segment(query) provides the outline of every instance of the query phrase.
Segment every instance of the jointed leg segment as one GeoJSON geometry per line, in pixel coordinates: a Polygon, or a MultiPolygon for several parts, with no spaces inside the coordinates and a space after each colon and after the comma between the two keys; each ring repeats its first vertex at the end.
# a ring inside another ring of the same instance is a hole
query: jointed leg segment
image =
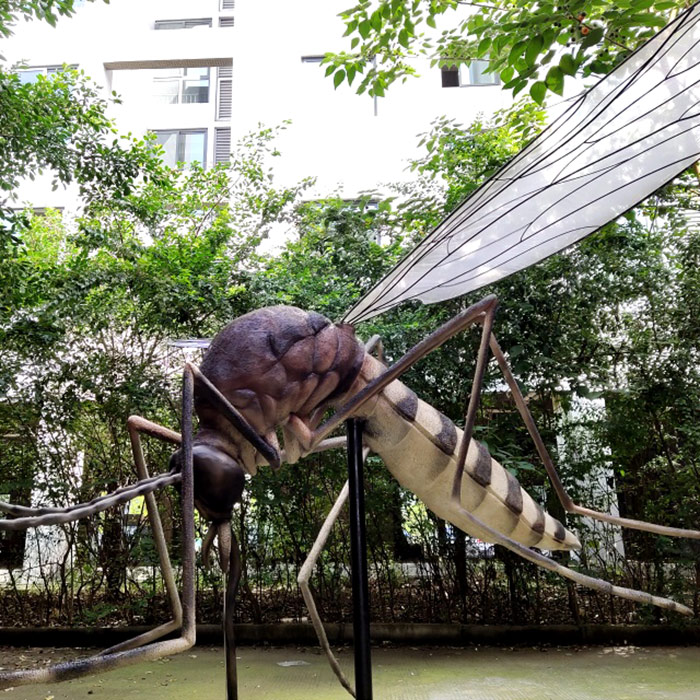
{"type": "Polygon", "coordinates": [[[623,527],[641,530],[668,536],[700,539],[700,531],[663,526],[658,524],[621,517],[599,512],[576,504],[567,492],[562,483],[549,453],[540,435],[535,422],[495,336],[491,333],[490,342],[490,348],[496,359],[503,375],[510,389],[519,412],[537,449],[538,454],[544,465],[553,487],[562,505],[568,513],[589,517],[623,527]]]}
{"type": "Polygon", "coordinates": [[[348,498],[350,484],[346,481],[335,503],[323,524],[308,556],[301,569],[297,579],[320,644],[327,657],[332,669],[343,687],[354,697],[355,693],[350,683],[341,668],[330,647],[326,633],[315,603],[309,584],[311,575],[332,528],[348,498]]]}
{"type": "MultiPolygon", "coordinates": [[[[190,648],[195,642],[195,604],[194,508],[192,446],[193,378],[191,370],[186,367],[183,379],[183,426],[182,447],[184,456],[181,469],[182,528],[183,550],[182,556],[183,578],[183,594],[182,607],[178,597],[154,498],[148,503],[149,513],[173,611],[173,620],[145,634],[108,650],[99,655],[76,661],[49,666],[41,669],[0,672],[0,688],[30,684],[60,681],[114,669],[130,664],[178,653],[190,648]],[[153,640],[177,628],[182,627],[178,639],[157,642],[153,640]]],[[[180,435],[142,419],[133,419],[129,426],[139,477],[148,477],[137,434],[139,430],[172,442],[180,442],[180,435]]]]}

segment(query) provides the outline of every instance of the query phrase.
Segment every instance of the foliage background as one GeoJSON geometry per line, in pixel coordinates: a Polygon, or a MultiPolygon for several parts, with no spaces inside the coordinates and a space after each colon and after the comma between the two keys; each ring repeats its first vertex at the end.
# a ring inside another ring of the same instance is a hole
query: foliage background
{"type": "MultiPolygon", "coordinates": [[[[11,194],[19,177],[52,166],[61,182],[79,181],[87,199],[78,220],[12,214],[6,200],[0,264],[0,493],[15,502],[61,504],[88,500],[135,479],[125,424],[134,413],[177,429],[179,378],[184,359],[199,359],[169,345],[172,338],[211,336],[232,318],[265,304],[293,304],[337,319],[394,261],[542,127],[542,115],[532,102],[466,127],[440,118],[423,137],[424,156],[412,164],[418,179],[375,207],[368,201],[303,201],[306,182],[280,189],[273,180],[274,131],[263,127],[238,145],[229,166],[179,172],[163,167],[151,141],[122,140],[104,115],[106,106],[81,76],[67,71],[28,88],[4,70],[5,132],[13,135],[0,160],[0,183],[11,194]],[[289,241],[276,257],[262,255],[258,246],[274,226],[286,228],[289,241]],[[31,104],[45,119],[36,124],[26,119],[31,104]]],[[[697,227],[698,178],[692,171],[585,242],[491,288],[502,301],[496,330],[568,488],[582,502],[605,510],[617,499],[622,514],[692,529],[699,523],[698,333],[700,232],[697,227]]],[[[373,618],[386,621],[543,622],[668,621],[665,615],[573,587],[497,548],[489,551],[436,518],[393,482],[377,458],[370,458],[367,495],[373,618]]],[[[0,592],[1,624],[113,624],[163,621],[165,601],[146,521],[137,504],[59,528],[68,546],[60,558],[39,550],[29,587],[18,570],[25,539],[5,534],[0,542],[7,583],[0,592]]],[[[234,520],[245,563],[240,620],[271,621],[305,616],[295,577],[344,479],[344,456],[326,453],[274,474],[264,469],[250,482],[234,520]]],[[[699,611],[700,553],[695,543],[569,523],[579,532],[585,548],[568,564],[607,580],[677,598],[699,611]],[[626,558],[614,547],[622,537],[626,558]]],[[[537,102],[544,98],[538,82],[557,92],[560,80],[548,79],[547,38],[538,33],[540,5],[522,2],[479,13],[482,31],[463,25],[454,38],[471,50],[487,47],[505,82],[524,81],[537,102]]],[[[478,423],[478,437],[554,515],[565,519],[499,377],[491,367],[478,423]]],[[[348,13],[349,33],[359,33],[359,57],[328,57],[337,84],[351,78],[350,63],[398,46],[411,50],[419,10],[427,24],[456,3],[379,3],[380,16],[364,2],[348,13]]],[[[461,421],[476,353],[476,334],[458,336],[405,377],[410,387],[454,420],[461,421]]],[[[395,359],[477,296],[432,307],[406,306],[357,329],[362,338],[380,332],[389,359],[395,359]]],[[[674,3],[647,3],[640,15],[589,2],[574,10],[605,24],[599,43],[581,41],[572,57],[577,72],[604,72],[605,43],[625,16],[637,17],[623,31],[625,51],[674,3]]],[[[349,617],[347,524],[342,519],[312,579],[320,609],[328,620],[349,617]]],[[[201,569],[198,578],[201,621],[218,621],[222,595],[220,574],[201,569]]],[[[175,562],[179,554],[177,494],[164,491],[158,500],[175,562]]],[[[153,473],[167,469],[169,455],[162,445],[149,440],[146,457],[153,473]]],[[[365,88],[379,95],[390,68],[382,61],[365,88]]],[[[561,37],[584,22],[559,5],[561,37]]]]}

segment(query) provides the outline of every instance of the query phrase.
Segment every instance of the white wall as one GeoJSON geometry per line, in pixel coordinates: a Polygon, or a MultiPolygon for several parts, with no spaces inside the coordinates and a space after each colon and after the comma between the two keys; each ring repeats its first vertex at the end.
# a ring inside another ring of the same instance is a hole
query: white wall
{"type": "Polygon", "coordinates": [[[404,171],[407,159],[417,154],[417,134],[428,129],[431,120],[444,113],[467,124],[481,111],[488,113],[510,101],[499,87],[442,88],[440,69],[430,68],[427,60],[415,63],[422,77],[391,86],[386,97],[377,99],[377,116],[374,115],[374,100],[366,95],[358,96],[346,83],[334,90],[332,79],[324,77],[325,66],[301,63],[302,56],[349,48],[349,38],[343,38],[344,26],[337,14],[348,6],[347,0],[305,0],[301,2],[257,2],[253,0],[239,0],[236,5],[236,21],[240,29],[234,49],[234,128],[243,133],[261,121],[270,124],[290,118],[293,123],[282,143],[284,162],[279,172],[290,178],[294,173],[319,176],[318,195],[344,184],[343,191],[350,196],[362,190],[377,188],[381,183],[408,177],[404,171]],[[261,31],[243,31],[244,27],[265,28],[261,31]]]}
{"type": "MultiPolygon", "coordinates": [[[[5,47],[8,61],[25,59],[29,65],[77,64],[98,82],[123,94],[124,104],[113,111],[122,130],[140,134],[150,129],[214,127],[214,104],[168,106],[156,105],[144,95],[143,72],[123,68],[156,61],[180,61],[188,59],[233,60],[233,117],[231,122],[233,141],[261,123],[271,127],[291,118],[292,122],[279,143],[283,156],[274,163],[279,184],[290,184],[306,176],[318,176],[318,183],[310,197],[335,193],[354,197],[358,192],[381,189],[382,183],[411,177],[405,171],[406,161],[418,153],[416,135],[428,129],[432,118],[445,114],[467,124],[480,112],[488,113],[509,103],[510,97],[498,87],[441,88],[440,70],[417,60],[416,67],[423,77],[392,86],[385,98],[378,98],[376,117],[373,98],[357,95],[345,84],[335,91],[322,66],[301,62],[301,57],[350,47],[337,14],[349,4],[346,0],[237,0],[234,11],[219,11],[219,0],[113,0],[109,5],[99,2],[85,4],[73,18],[61,19],[55,29],[40,21],[23,24],[5,47]],[[155,19],[176,19],[212,16],[214,27],[182,30],[153,31],[155,19]],[[218,28],[218,17],[234,15],[234,28],[218,28]]],[[[26,190],[36,206],[65,205],[64,191],[52,194],[44,181],[26,190]]],[[[210,133],[207,163],[211,163],[213,139],[210,133]]]]}

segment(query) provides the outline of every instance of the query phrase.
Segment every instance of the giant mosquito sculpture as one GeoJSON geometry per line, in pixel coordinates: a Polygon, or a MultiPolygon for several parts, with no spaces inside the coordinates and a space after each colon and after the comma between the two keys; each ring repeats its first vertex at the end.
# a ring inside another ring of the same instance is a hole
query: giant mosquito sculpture
{"type": "MultiPolygon", "coordinates": [[[[496,359],[565,511],[623,526],[667,535],[700,539],[700,531],[677,529],[603,514],[573,503],[562,484],[492,329],[497,300],[489,296],[461,312],[388,368],[372,354],[378,338],[363,346],[355,337],[353,325],[410,298],[433,302],[457,296],[493,282],[565,248],[619,216],[700,158],[700,68],[697,51],[700,11],[696,4],[681,14],[601,82],[578,98],[535,140],[470,197],[363,298],[337,326],[321,315],[288,307],[264,308],[235,320],[214,339],[199,368],[188,364],[183,373],[182,435],[137,416],[129,419],[128,425],[139,482],[87,503],[65,508],[29,508],[0,503],[9,517],[0,522],[0,529],[11,530],[61,523],[89,516],[144,494],[172,611],[171,621],[89,659],[32,670],[0,672],[0,687],[67,679],[186,650],[195,642],[195,603],[194,507],[212,523],[202,548],[205,560],[218,534],[221,568],[228,576],[224,615],[229,699],[237,697],[232,611],[240,570],[237,545],[230,529],[231,510],[242,494],[245,473],[255,474],[259,466],[292,463],[307,454],[344,445],[344,439],[328,437],[344,419],[362,419],[364,439],[355,426],[354,449],[376,452],[403,486],[412,490],[435,513],[472,535],[502,545],[530,561],[587,587],[688,615],[692,612],[679,603],[580,574],[531,549],[573,549],[580,546],[575,536],[541,509],[472,436],[482,380],[490,351],[496,359]],[[475,324],[481,325],[481,341],[463,431],[398,381],[403,372],[449,338],[475,324]],[[176,587],[153,491],[179,482],[181,486],[183,555],[182,602],[176,587]],[[141,432],[179,446],[167,474],[149,477],[140,443],[141,432]],[[193,409],[200,420],[196,435],[191,428],[193,409]],[[276,428],[282,427],[284,450],[277,444],[276,428]],[[160,639],[178,629],[177,639],[160,639]],[[336,412],[321,424],[329,407],[336,412]]],[[[319,639],[340,682],[353,693],[330,649],[308,585],[313,566],[348,495],[347,483],[332,509],[300,573],[299,582],[319,639]]]]}

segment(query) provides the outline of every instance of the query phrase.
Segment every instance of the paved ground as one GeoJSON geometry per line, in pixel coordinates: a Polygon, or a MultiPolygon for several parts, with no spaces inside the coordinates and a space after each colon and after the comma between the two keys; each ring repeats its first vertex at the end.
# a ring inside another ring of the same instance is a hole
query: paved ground
{"type": "MultiPolygon", "coordinates": [[[[700,648],[593,647],[578,649],[565,648],[541,650],[521,649],[382,648],[373,650],[374,672],[374,698],[381,700],[700,700],[700,648]]],[[[0,693],[0,700],[136,700],[224,700],[223,665],[220,649],[206,647],[169,659],[145,663],[94,677],[52,685],[17,688],[0,693]]],[[[337,684],[324,659],[312,648],[244,648],[239,650],[240,700],[337,700],[350,698],[337,684]]],[[[41,665],[80,653],[69,650],[27,650],[0,648],[0,665],[6,669],[22,665],[41,665]]],[[[350,674],[352,665],[351,650],[345,649],[339,653],[343,666],[350,674]]]]}

